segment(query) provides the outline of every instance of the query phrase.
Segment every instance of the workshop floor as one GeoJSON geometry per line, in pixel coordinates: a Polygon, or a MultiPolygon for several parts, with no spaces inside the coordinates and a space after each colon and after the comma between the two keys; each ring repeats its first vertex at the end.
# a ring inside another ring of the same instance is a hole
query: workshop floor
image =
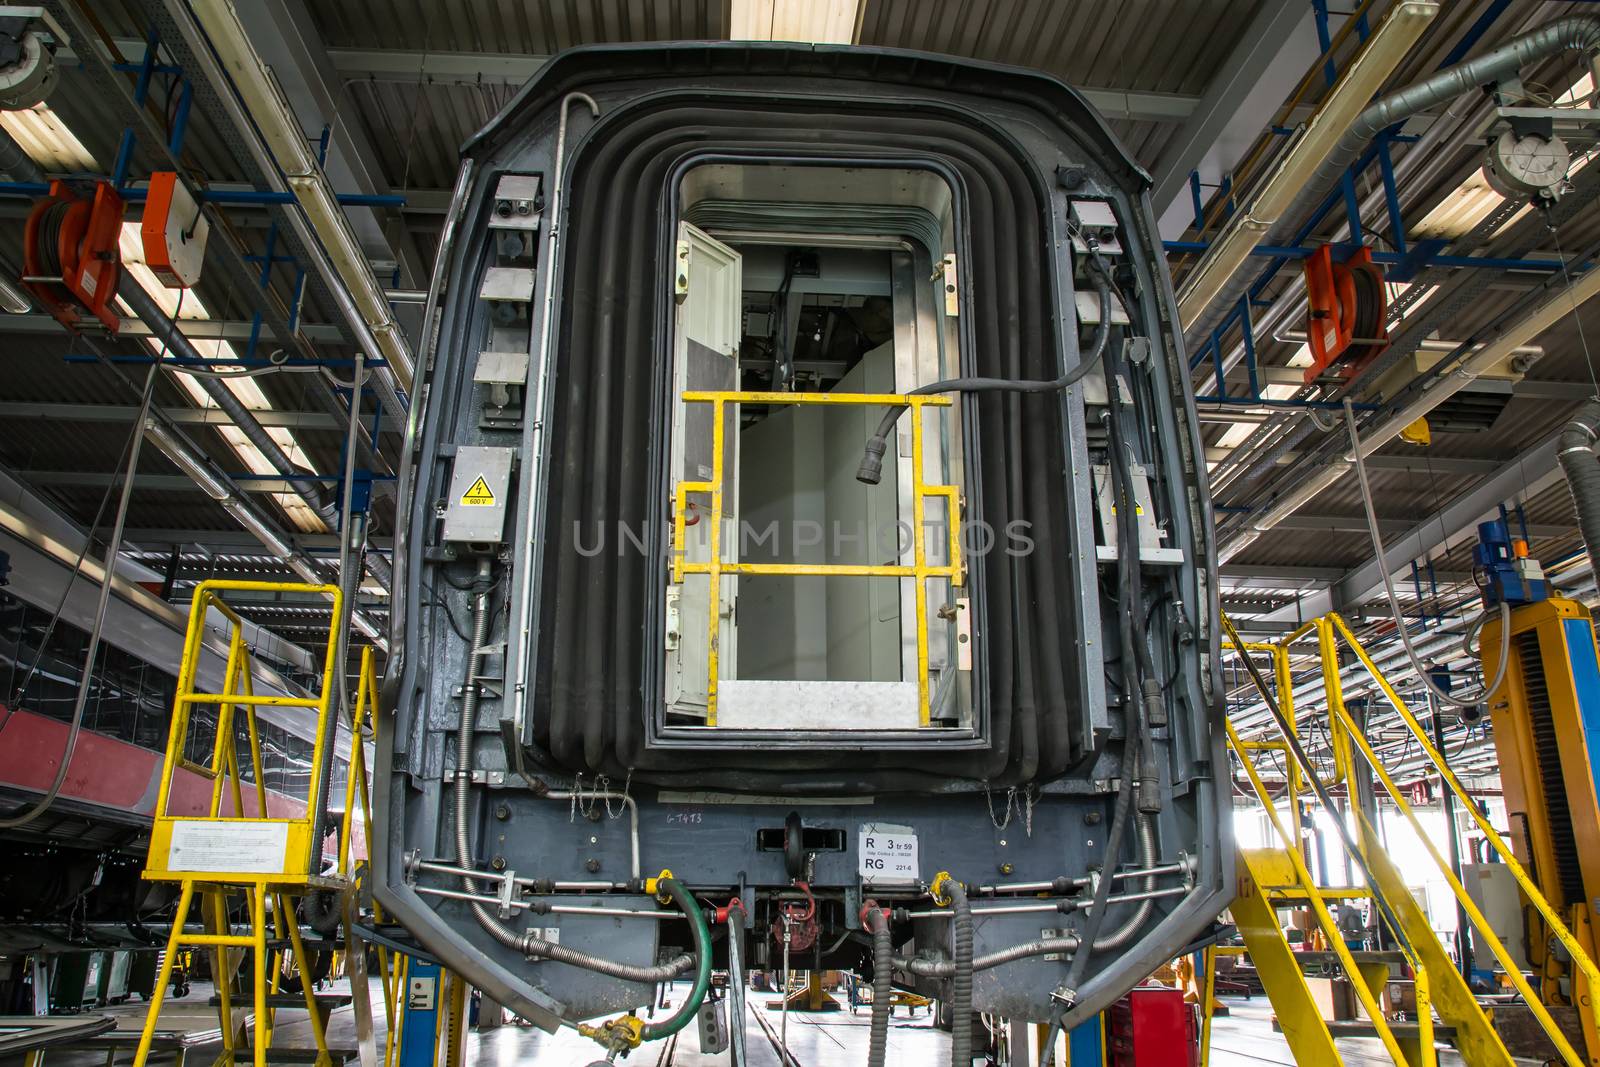
{"type": "MultiPolygon", "coordinates": [[[[553,1035],[531,1027],[510,1024],[469,1035],[466,1063],[474,1067],[577,1067],[603,1058],[596,1044],[567,1029],[553,1035]]],[[[869,1019],[865,1008],[853,1016],[848,1010],[826,1014],[790,1013],[787,1025],[790,1067],[859,1067],[867,1061],[869,1019]]],[[[1264,998],[1223,998],[1231,1013],[1214,1021],[1210,1067],[1250,1067],[1293,1063],[1286,1041],[1272,1029],[1270,1006],[1264,998]]],[[[911,1017],[897,1010],[890,1033],[890,1063],[936,1067],[949,1059],[949,1035],[935,1029],[926,1010],[911,1017]]],[[[748,1067],[786,1067],[778,1052],[782,1014],[764,1007],[775,995],[750,992],[747,1008],[746,1043],[748,1067]]],[[[696,1027],[689,1026],[667,1043],[642,1049],[627,1060],[635,1067],[721,1067],[729,1061],[727,1054],[702,1054],[696,1027]]],[[[206,983],[196,983],[187,997],[163,1004],[162,1028],[202,1031],[217,1029],[215,1010],[206,1004],[213,990],[206,983]]],[[[1347,1067],[1387,1067],[1392,1063],[1378,1040],[1342,1039],[1337,1043],[1347,1067]]],[[[280,1011],[275,1045],[309,1047],[313,1040],[304,1012],[280,1011]]],[[[355,1048],[356,1035],[353,1009],[344,1006],[331,1016],[329,1037],[332,1047],[355,1048]]],[[[58,1051],[49,1055],[46,1067],[104,1067],[104,1053],[58,1051]]],[[[117,1018],[119,1029],[137,1031],[144,1021],[144,1002],[137,1001],[106,1010],[117,1018]]],[[[383,1038],[382,996],[373,984],[376,1040],[381,1052],[383,1038]]],[[[1440,1048],[1440,1067],[1460,1067],[1464,1061],[1453,1050],[1440,1048]]],[[[190,1056],[190,1066],[210,1063],[210,1050],[198,1050],[190,1056]]],[[[152,1056],[153,1064],[171,1064],[172,1055],[152,1056]]],[[[131,1051],[118,1055],[119,1065],[131,1063],[131,1051]]],[[[1530,1067],[1539,1067],[1535,1061],[1517,1061],[1530,1067]]],[[[332,991],[347,991],[342,981],[332,991]]]]}

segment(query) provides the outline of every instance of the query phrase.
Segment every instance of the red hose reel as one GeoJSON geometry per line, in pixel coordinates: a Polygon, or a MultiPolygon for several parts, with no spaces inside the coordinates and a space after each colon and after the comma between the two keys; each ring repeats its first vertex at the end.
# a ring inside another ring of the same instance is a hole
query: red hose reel
{"type": "Polygon", "coordinates": [[[1383,272],[1372,260],[1370,249],[1362,247],[1344,262],[1334,262],[1332,246],[1324,245],[1304,262],[1309,311],[1307,329],[1312,362],[1304,372],[1304,383],[1311,384],[1332,366],[1339,365],[1339,373],[1346,375],[1356,372],[1387,346],[1387,298],[1383,272]]]}
{"type": "Polygon", "coordinates": [[[125,203],[108,182],[97,182],[92,199],[75,192],[63,181],[53,181],[47,196],[36,203],[25,222],[23,283],[55,319],[72,329],[81,329],[97,322],[115,334],[120,326],[120,318],[111,303],[120,277],[119,243],[125,203]]]}

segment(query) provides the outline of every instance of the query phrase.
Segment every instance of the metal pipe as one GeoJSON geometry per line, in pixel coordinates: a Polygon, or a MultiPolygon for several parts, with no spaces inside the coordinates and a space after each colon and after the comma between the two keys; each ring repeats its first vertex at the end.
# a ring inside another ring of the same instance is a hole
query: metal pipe
{"type": "MultiPolygon", "coordinates": [[[[576,101],[585,104],[593,117],[599,117],[599,105],[587,93],[573,92],[562,98],[551,189],[543,275],[544,292],[540,315],[541,330],[537,352],[530,361],[530,373],[537,376],[528,386],[532,423],[526,448],[528,457],[537,457],[543,453],[543,415],[546,405],[546,386],[549,379],[549,359],[555,343],[554,306],[562,222],[561,213],[564,208],[566,142],[570,105],[576,101]]],[[[532,619],[525,617],[521,629],[513,692],[528,692],[527,665],[531,658],[532,619]]],[[[533,567],[523,567],[519,582],[517,603],[527,605],[531,599],[533,567]]],[[[529,484],[538,484],[538,473],[531,462],[524,464],[529,484]]],[[[519,760],[521,746],[513,746],[519,760]]],[[[530,352],[533,339],[530,331],[530,352]]]]}
{"type": "MultiPolygon", "coordinates": [[[[622,891],[628,889],[628,884],[601,880],[575,881],[551,881],[512,875],[511,880],[515,885],[536,891],[575,892],[600,891],[622,891]]],[[[467,867],[427,860],[417,860],[411,865],[417,870],[476,878],[483,881],[498,881],[503,884],[508,875],[502,873],[486,872],[467,867]]]]}
{"type": "MultiPolygon", "coordinates": [[[[1095,879],[1088,877],[1035,882],[995,883],[978,886],[973,892],[984,895],[994,895],[1000,893],[1019,893],[1060,892],[1069,887],[1080,887],[1093,884],[1095,879]]],[[[1145,868],[1137,868],[1115,872],[1112,879],[1118,881],[1154,875],[1182,873],[1188,868],[1182,863],[1168,863],[1145,868]]]]}
{"type": "MultiPolygon", "coordinates": [[[[1079,946],[1079,938],[1069,937],[1043,938],[1017,944],[995,952],[972,958],[971,967],[974,973],[1033,956],[1055,953],[1068,954],[1076,952],[1079,946]]],[[[895,968],[924,977],[949,978],[956,974],[956,964],[953,960],[930,957],[896,957],[891,958],[895,968]]]]}
{"type": "Polygon", "coordinates": [[[440,887],[417,885],[414,889],[420,894],[462,900],[499,907],[503,905],[514,910],[531,910],[539,914],[565,914],[614,917],[655,920],[680,920],[687,917],[680,912],[668,911],[648,911],[637,909],[598,906],[594,907],[544,904],[513,899],[505,902],[496,897],[440,887]]]}

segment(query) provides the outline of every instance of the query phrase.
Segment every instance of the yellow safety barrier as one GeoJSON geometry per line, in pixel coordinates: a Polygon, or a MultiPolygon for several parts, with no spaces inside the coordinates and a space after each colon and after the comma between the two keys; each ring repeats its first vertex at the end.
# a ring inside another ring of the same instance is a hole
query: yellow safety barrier
{"type": "Polygon", "coordinates": [[[144,879],[181,883],[179,901],[134,1060],[134,1067],[145,1067],[174,962],[184,946],[212,948],[224,1047],[218,1063],[234,1067],[247,1036],[243,1019],[235,1013],[231,978],[237,959],[229,950],[251,949],[255,1035],[251,1052],[255,1067],[265,1067],[273,1026],[272,998],[283,967],[274,965],[269,985],[268,958],[280,957],[285,939],[300,973],[302,991],[317,1051],[316,1067],[331,1067],[322,1014],[316,1001],[308,958],[295,914],[295,899],[312,889],[342,889],[347,834],[341,843],[340,874],[327,877],[312,869],[321,813],[310,809],[321,784],[326,746],[332,743],[331,721],[338,634],[329,632],[319,697],[299,698],[255,694],[243,620],[223,599],[227,592],[309,593],[331,598],[334,619],[342,618],[342,593],[336,585],[215,580],[201,583],[194,593],[160,782],[144,879]],[[301,817],[269,816],[256,713],[262,706],[315,710],[314,739],[306,809],[301,817]],[[221,693],[200,692],[197,687],[201,648],[212,609],[229,623],[229,650],[221,693]],[[180,766],[212,780],[207,814],[201,818],[171,813],[174,778],[180,766]],[[193,707],[214,706],[219,708],[209,764],[198,764],[186,758],[193,707]],[[246,812],[234,719],[241,708],[254,779],[255,813],[246,812]],[[249,917],[248,934],[233,933],[228,898],[235,892],[244,894],[249,917]],[[187,934],[185,927],[197,894],[201,897],[205,933],[187,934]],[[272,900],[274,938],[268,941],[267,900],[272,900]],[[233,802],[230,815],[222,812],[225,789],[233,802]]]}
{"type": "Polygon", "coordinates": [[[712,406],[712,468],[709,480],[679,482],[675,489],[671,559],[673,583],[682,583],[686,574],[709,575],[707,726],[716,726],[720,617],[719,604],[721,576],[728,574],[807,576],[904,577],[914,578],[919,725],[930,725],[926,581],[942,576],[958,587],[964,583],[959,536],[959,489],[949,484],[928,485],[923,482],[923,407],[949,407],[953,401],[947,396],[905,394],[688,391],[681,394],[685,403],[706,403],[712,406]],[[909,565],[803,564],[761,564],[722,559],[723,488],[725,439],[724,418],[728,404],[858,405],[911,409],[913,563],[909,565]],[[685,543],[689,492],[710,494],[710,560],[688,561],[685,543]],[[928,564],[924,528],[926,498],[945,498],[948,511],[949,564],[928,564]]]}

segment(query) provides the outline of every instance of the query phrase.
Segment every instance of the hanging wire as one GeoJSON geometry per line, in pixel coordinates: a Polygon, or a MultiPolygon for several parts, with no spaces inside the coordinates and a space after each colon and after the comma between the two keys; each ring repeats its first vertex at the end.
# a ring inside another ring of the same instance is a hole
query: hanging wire
{"type": "MultiPolygon", "coordinates": [[[[177,329],[176,313],[155,360],[151,363],[143,389],[140,408],[126,448],[126,464],[116,516],[103,559],[103,571],[95,617],[91,627],[67,738],[51,786],[33,806],[19,815],[0,820],[0,829],[13,829],[32,823],[53,804],[63,785],[79,739],[90,688],[94,685],[94,669],[113,585],[147,421],[150,416],[156,384],[172,335],[177,329]]],[[[74,569],[74,579],[87,557],[87,539],[85,549],[74,569]]],[[[61,608],[65,606],[66,597],[63,593],[61,608]]],[[[179,311],[184,290],[180,290],[179,311]]]]}
{"type": "Polygon", "coordinates": [[[1564,282],[1572,309],[1572,319],[1575,325],[1595,396],[1600,398],[1600,377],[1587,342],[1581,316],[1578,312],[1578,303],[1573,293],[1573,284],[1557,228],[1547,215],[1546,224],[1554,243],[1564,282]]]}

